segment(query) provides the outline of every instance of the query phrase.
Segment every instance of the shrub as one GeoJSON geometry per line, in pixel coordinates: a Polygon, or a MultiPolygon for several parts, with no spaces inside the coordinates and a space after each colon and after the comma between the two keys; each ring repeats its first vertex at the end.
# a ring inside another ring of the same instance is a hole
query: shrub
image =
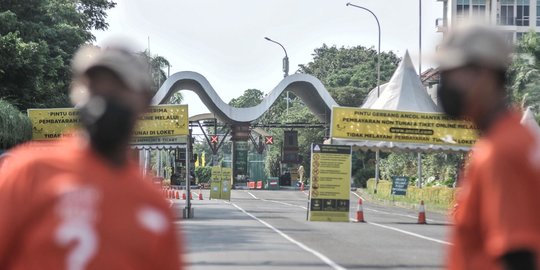
{"type": "Polygon", "coordinates": [[[30,120],[26,115],[22,113],[14,106],[8,102],[4,100],[0,99],[0,149],[8,149],[18,144],[22,143],[31,139],[32,135],[32,126],[30,120]]]}

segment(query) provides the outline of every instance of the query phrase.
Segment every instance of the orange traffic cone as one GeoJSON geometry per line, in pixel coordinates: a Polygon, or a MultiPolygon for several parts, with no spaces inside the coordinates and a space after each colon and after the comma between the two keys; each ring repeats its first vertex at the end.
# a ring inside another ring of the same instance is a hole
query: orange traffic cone
{"type": "Polygon", "coordinates": [[[203,200],[202,190],[200,190],[199,193],[198,198],[199,200],[203,200]]]}
{"type": "Polygon", "coordinates": [[[183,193],[182,194],[182,200],[186,200],[186,196],[185,192],[183,193]]]}
{"type": "Polygon", "coordinates": [[[169,188],[167,191],[167,198],[171,198],[171,191],[169,188]]]}
{"type": "Polygon", "coordinates": [[[363,209],[362,200],[363,199],[359,198],[357,211],[356,216],[357,222],[365,222],[364,217],[363,209]]]}
{"type": "Polygon", "coordinates": [[[180,199],[179,191],[177,190],[175,193],[175,199],[180,199]]]}
{"type": "Polygon", "coordinates": [[[426,215],[425,210],[424,201],[422,200],[419,207],[418,222],[416,223],[421,224],[427,224],[426,219],[426,215]]]}
{"type": "Polygon", "coordinates": [[[193,200],[193,194],[194,193],[190,192],[190,200],[193,200]]]}
{"type": "Polygon", "coordinates": [[[300,190],[301,191],[303,192],[305,188],[303,181],[302,183],[301,181],[300,190]]]}

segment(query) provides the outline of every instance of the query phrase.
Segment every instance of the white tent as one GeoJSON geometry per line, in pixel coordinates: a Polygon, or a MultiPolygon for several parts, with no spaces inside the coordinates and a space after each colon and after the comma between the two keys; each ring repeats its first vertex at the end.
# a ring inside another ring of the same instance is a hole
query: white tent
{"type": "Polygon", "coordinates": [[[440,112],[440,110],[430,97],[417,74],[409,54],[407,51],[398,67],[389,82],[381,86],[380,96],[376,99],[377,92],[377,88],[373,89],[368,96],[362,108],[385,110],[392,110],[418,112],[440,112]]]}
{"type": "MultiPolygon", "coordinates": [[[[417,112],[439,113],[441,111],[429,96],[416,71],[408,52],[406,52],[401,62],[388,83],[381,85],[379,93],[379,97],[377,97],[377,88],[371,90],[365,102],[361,107],[367,109],[391,110],[417,112]]],[[[470,147],[431,144],[409,143],[381,141],[361,141],[342,139],[333,139],[333,144],[343,144],[352,145],[364,150],[403,151],[432,152],[437,152],[444,151],[451,152],[460,151],[465,152],[470,150],[470,147]]]]}

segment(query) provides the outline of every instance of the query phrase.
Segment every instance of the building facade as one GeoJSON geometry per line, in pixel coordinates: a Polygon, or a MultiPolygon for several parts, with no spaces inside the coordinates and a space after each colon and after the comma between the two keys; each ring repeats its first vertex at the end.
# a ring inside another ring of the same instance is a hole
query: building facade
{"type": "Polygon", "coordinates": [[[523,34],[533,29],[540,34],[540,0],[437,0],[443,3],[443,17],[437,20],[436,24],[438,32],[443,32],[461,22],[473,19],[483,21],[495,26],[506,34],[509,41],[515,42],[521,38],[523,34]]]}

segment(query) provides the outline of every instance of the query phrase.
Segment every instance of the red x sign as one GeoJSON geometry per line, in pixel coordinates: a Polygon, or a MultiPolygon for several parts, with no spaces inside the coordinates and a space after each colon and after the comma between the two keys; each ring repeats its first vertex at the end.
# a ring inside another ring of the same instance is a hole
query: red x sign
{"type": "Polygon", "coordinates": [[[273,145],[274,144],[273,141],[273,136],[265,136],[265,144],[269,145],[273,145]]]}
{"type": "Polygon", "coordinates": [[[216,144],[218,143],[218,136],[216,135],[212,135],[211,138],[211,143],[216,144]]]}

